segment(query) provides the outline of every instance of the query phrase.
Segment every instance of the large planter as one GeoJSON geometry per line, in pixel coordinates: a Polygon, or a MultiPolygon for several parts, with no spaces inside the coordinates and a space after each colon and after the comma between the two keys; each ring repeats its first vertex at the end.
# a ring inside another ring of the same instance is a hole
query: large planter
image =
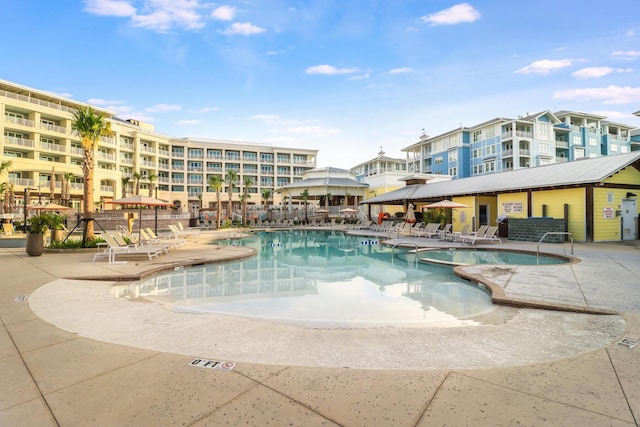
{"type": "Polygon", "coordinates": [[[35,233],[31,233],[27,235],[26,252],[29,256],[41,256],[44,251],[44,238],[43,234],[35,233]]]}

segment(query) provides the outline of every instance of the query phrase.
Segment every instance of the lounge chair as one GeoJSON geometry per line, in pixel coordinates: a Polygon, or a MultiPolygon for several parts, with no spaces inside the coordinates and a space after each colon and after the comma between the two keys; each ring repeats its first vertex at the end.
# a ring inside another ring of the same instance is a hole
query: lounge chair
{"type": "Polygon", "coordinates": [[[12,235],[15,233],[14,226],[12,223],[4,223],[2,224],[4,233],[7,236],[12,235]]]}
{"type": "Polygon", "coordinates": [[[93,260],[94,262],[99,258],[106,256],[110,265],[116,263],[116,255],[146,255],[151,260],[155,257],[157,257],[167,250],[167,246],[146,246],[140,245],[136,246],[127,244],[123,245],[118,242],[115,237],[115,234],[104,233],[99,236],[105,240],[107,247],[104,252],[99,252],[94,255],[93,260]]]}
{"type": "Polygon", "coordinates": [[[498,241],[496,242],[502,243],[501,239],[495,235],[498,229],[498,226],[491,226],[487,228],[485,233],[481,236],[477,235],[478,236],[470,236],[466,237],[463,241],[470,244],[474,245],[478,242],[493,242],[498,241]]]}
{"type": "Polygon", "coordinates": [[[160,237],[156,235],[149,227],[145,229],[141,229],[140,231],[143,241],[152,244],[166,245],[177,249],[183,247],[185,243],[184,239],[179,239],[171,238],[171,236],[164,236],[160,237]]]}
{"type": "Polygon", "coordinates": [[[451,238],[452,241],[460,241],[465,237],[469,235],[471,227],[471,225],[467,224],[465,224],[459,232],[453,232],[451,238]]]}
{"type": "Polygon", "coordinates": [[[442,240],[450,239],[452,235],[451,231],[452,225],[453,224],[446,224],[444,228],[443,229],[438,231],[438,237],[442,240]]]}

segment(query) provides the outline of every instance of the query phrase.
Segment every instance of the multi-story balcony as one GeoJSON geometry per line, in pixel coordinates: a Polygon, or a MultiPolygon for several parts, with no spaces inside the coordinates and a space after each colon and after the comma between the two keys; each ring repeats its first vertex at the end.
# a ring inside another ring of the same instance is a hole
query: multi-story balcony
{"type": "Polygon", "coordinates": [[[133,151],[134,149],[134,144],[132,143],[121,142],[120,144],[120,148],[123,149],[133,151]]]}
{"type": "Polygon", "coordinates": [[[520,157],[529,157],[530,155],[530,150],[528,149],[519,149],[519,153],[520,157]]]}
{"type": "Polygon", "coordinates": [[[113,162],[115,162],[115,156],[114,154],[99,152],[97,154],[97,159],[102,160],[113,162]]]}
{"type": "Polygon", "coordinates": [[[140,163],[141,166],[149,167],[151,168],[155,168],[156,166],[156,162],[145,160],[141,160],[140,163]]]}
{"type": "Polygon", "coordinates": [[[48,131],[63,134],[67,134],[71,133],[71,129],[64,127],[47,123],[40,123],[40,128],[48,131]]]}
{"type": "Polygon", "coordinates": [[[32,148],[35,147],[35,141],[33,140],[21,138],[5,136],[5,144],[15,146],[28,147],[32,148]]]}
{"type": "Polygon", "coordinates": [[[155,154],[155,149],[152,147],[141,145],[140,146],[140,152],[151,153],[151,154],[155,154]]]}
{"type": "Polygon", "coordinates": [[[187,185],[203,185],[203,181],[201,180],[199,180],[189,179],[187,183],[189,184],[187,185]]]}
{"type": "Polygon", "coordinates": [[[158,165],[158,169],[169,170],[170,168],[169,164],[165,162],[159,162],[158,165]]]}
{"type": "Polygon", "coordinates": [[[72,108],[56,103],[49,102],[47,101],[29,96],[22,95],[12,92],[1,90],[0,95],[8,98],[15,99],[20,101],[43,106],[49,108],[67,112],[73,114],[76,110],[72,108]]]}
{"type": "Polygon", "coordinates": [[[223,171],[222,167],[216,166],[207,166],[206,171],[209,172],[219,173],[223,172],[223,171]]]}
{"type": "Polygon", "coordinates": [[[36,180],[32,179],[22,178],[9,177],[8,179],[9,183],[10,183],[16,186],[33,187],[37,186],[36,180]]]}
{"type": "Polygon", "coordinates": [[[114,187],[113,186],[105,185],[101,185],[100,188],[101,191],[104,192],[112,192],[114,191],[114,187]]]}
{"type": "Polygon", "coordinates": [[[99,140],[100,143],[103,144],[115,146],[116,145],[116,141],[115,138],[111,137],[101,136],[99,140]]]}
{"type": "Polygon", "coordinates": [[[186,169],[190,172],[203,172],[203,167],[201,166],[190,166],[186,169]]]}
{"type": "Polygon", "coordinates": [[[168,157],[170,156],[170,152],[167,150],[160,149],[159,148],[158,153],[159,156],[168,157]]]}
{"type": "Polygon", "coordinates": [[[556,163],[564,163],[569,161],[569,158],[567,157],[556,157],[556,163]]]}
{"type": "Polygon", "coordinates": [[[15,117],[5,116],[5,123],[7,124],[20,126],[24,127],[35,128],[35,122],[31,120],[20,118],[15,117]]]}
{"type": "Polygon", "coordinates": [[[168,177],[164,176],[158,176],[157,179],[158,183],[170,183],[171,181],[172,180],[168,177]]]}
{"type": "MultiPolygon", "coordinates": [[[[529,131],[520,130],[516,130],[515,132],[515,136],[521,138],[533,138],[533,132],[529,131]]],[[[502,132],[501,137],[503,139],[509,139],[514,137],[514,132],[512,131],[505,131],[507,132],[502,132]]]]}
{"type": "Polygon", "coordinates": [[[568,141],[563,141],[557,140],[555,141],[556,145],[556,148],[564,149],[568,149],[569,148],[569,144],[568,141]]]}
{"type": "Polygon", "coordinates": [[[185,180],[185,178],[184,177],[180,178],[178,177],[175,177],[171,178],[171,183],[176,184],[184,184],[185,180]]]}
{"type": "Polygon", "coordinates": [[[120,163],[126,165],[133,165],[134,163],[133,159],[131,158],[125,157],[121,157],[120,159],[120,163]]]}
{"type": "Polygon", "coordinates": [[[49,151],[62,152],[62,153],[66,152],[66,147],[63,145],[45,142],[40,142],[40,149],[49,151]]]}

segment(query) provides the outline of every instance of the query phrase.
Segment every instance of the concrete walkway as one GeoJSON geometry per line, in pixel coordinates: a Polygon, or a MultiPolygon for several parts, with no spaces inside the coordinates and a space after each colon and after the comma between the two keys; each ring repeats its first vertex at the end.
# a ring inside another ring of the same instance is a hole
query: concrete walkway
{"type": "MultiPolygon", "coordinates": [[[[511,425],[636,425],[640,417],[640,345],[632,349],[615,343],[621,339],[640,337],[640,251],[637,244],[575,244],[575,254],[582,262],[559,266],[493,268],[489,266],[464,266],[466,272],[500,285],[508,298],[611,310],[621,315],[593,315],[502,307],[492,330],[441,330],[428,336],[414,328],[392,328],[363,331],[309,331],[303,328],[234,319],[233,325],[220,319],[203,325],[203,316],[191,315],[181,322],[157,312],[138,322],[146,327],[136,330],[120,328],[135,326],[136,314],[148,314],[150,304],[114,299],[106,290],[118,280],[131,279],[176,266],[214,262],[252,255],[246,247],[203,245],[212,236],[204,233],[186,247],[153,261],[140,258],[118,266],[91,261],[92,252],[50,253],[31,259],[20,249],[0,249],[0,379],[0,426],[77,426],[340,425],[344,426],[511,425]],[[355,363],[367,359],[384,361],[393,349],[387,342],[392,334],[407,343],[402,356],[393,355],[375,369],[355,363]],[[232,371],[208,369],[191,365],[196,357],[237,363],[232,371]],[[425,352],[448,343],[472,342],[474,347],[463,351],[425,352]],[[165,348],[179,335],[190,337],[182,343],[204,344],[199,348],[165,348]],[[353,363],[341,364],[335,353],[342,347],[350,348],[353,363]],[[276,355],[276,359],[259,362],[258,355],[276,355]],[[129,315],[134,321],[126,326],[118,323],[129,315]],[[476,362],[464,366],[465,353],[476,362]],[[66,326],[60,329],[39,315],[66,326]],[[99,332],[109,336],[108,341],[92,335],[99,332]],[[545,350],[538,343],[556,343],[545,350]],[[396,359],[413,361],[410,368],[396,359]],[[159,331],[150,338],[144,331],[159,331]],[[304,343],[316,340],[315,349],[304,343]],[[494,339],[503,333],[507,340],[494,339]]],[[[542,251],[567,253],[570,245],[543,244],[542,251]]],[[[504,247],[535,250],[535,243],[505,243],[504,247]]],[[[420,245],[438,246],[442,242],[422,238],[420,245]]]]}

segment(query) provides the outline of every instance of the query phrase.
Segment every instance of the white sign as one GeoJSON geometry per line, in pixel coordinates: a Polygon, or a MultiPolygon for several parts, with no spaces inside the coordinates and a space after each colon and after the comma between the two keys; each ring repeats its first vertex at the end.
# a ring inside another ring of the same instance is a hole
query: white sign
{"type": "Polygon", "coordinates": [[[603,210],[603,218],[606,219],[614,219],[614,208],[612,207],[604,207],[603,210]]]}
{"type": "Polygon", "coordinates": [[[524,212],[524,207],[523,202],[503,202],[502,205],[502,212],[505,214],[519,214],[524,212]]]}
{"type": "Polygon", "coordinates": [[[196,359],[189,363],[190,366],[219,370],[231,371],[235,366],[235,362],[229,362],[215,361],[204,359],[196,359]]]}

